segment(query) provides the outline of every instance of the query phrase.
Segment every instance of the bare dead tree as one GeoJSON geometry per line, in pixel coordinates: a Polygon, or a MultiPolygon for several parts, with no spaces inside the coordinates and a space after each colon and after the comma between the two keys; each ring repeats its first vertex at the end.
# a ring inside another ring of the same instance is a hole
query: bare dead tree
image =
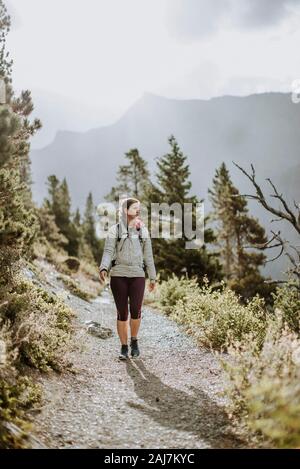
{"type": "MultiPolygon", "coordinates": [[[[256,200],[269,212],[277,217],[270,222],[286,220],[297,232],[300,236],[300,204],[293,200],[296,212],[291,209],[281,193],[280,194],[270,178],[266,178],[273,190],[273,193],[269,196],[279,200],[282,208],[275,208],[268,202],[261,188],[255,178],[255,170],[253,164],[251,164],[252,174],[250,174],[243,168],[233,161],[236,167],[240,169],[252,183],[256,191],[256,194],[237,194],[236,197],[243,197],[256,200]]],[[[299,246],[296,247],[291,245],[289,241],[283,239],[280,235],[280,230],[276,233],[271,230],[272,236],[266,243],[248,247],[255,247],[262,250],[279,248],[279,253],[271,259],[269,259],[265,262],[271,262],[279,258],[284,253],[288,258],[291,264],[291,266],[286,273],[288,276],[292,275],[297,278],[297,283],[291,285],[300,290],[300,253],[299,246]],[[295,253],[294,257],[287,249],[288,245],[295,253]]],[[[282,281],[277,280],[273,281],[265,281],[268,283],[287,283],[287,281],[282,281]]]]}

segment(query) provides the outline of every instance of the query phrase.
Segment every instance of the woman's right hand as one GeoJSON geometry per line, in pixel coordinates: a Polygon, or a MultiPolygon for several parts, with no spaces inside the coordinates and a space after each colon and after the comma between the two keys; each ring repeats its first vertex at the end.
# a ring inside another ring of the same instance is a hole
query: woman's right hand
{"type": "Polygon", "coordinates": [[[101,270],[99,273],[100,282],[103,283],[104,283],[107,277],[107,271],[105,270],[101,270]]]}

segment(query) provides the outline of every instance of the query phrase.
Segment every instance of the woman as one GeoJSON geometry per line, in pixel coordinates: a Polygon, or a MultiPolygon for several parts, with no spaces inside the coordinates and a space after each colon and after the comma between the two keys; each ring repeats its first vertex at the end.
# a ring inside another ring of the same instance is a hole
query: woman
{"type": "Polygon", "coordinates": [[[146,269],[150,280],[149,287],[149,292],[154,290],[156,283],[156,271],[153,256],[151,239],[148,230],[138,217],[140,212],[140,203],[138,199],[134,198],[127,198],[122,202],[120,222],[110,227],[105,242],[104,251],[99,269],[100,273],[100,281],[104,282],[110,270],[110,285],[113,295],[117,311],[117,329],[121,344],[120,359],[128,359],[128,298],[130,303],[131,356],[136,357],[140,355],[138,344],[138,335],[141,319],[141,310],[144,296],[145,286],[145,271],[146,269]]]}

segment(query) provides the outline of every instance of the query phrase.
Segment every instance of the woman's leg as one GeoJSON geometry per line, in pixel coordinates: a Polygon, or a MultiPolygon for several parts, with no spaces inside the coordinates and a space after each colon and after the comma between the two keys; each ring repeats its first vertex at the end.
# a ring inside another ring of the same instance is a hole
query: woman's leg
{"type": "Polygon", "coordinates": [[[128,287],[129,285],[127,277],[122,277],[112,276],[110,279],[110,284],[111,290],[113,294],[114,299],[117,310],[117,329],[121,344],[127,344],[128,340],[128,287]]]}
{"type": "Polygon", "coordinates": [[[128,292],[130,304],[130,321],[131,337],[137,337],[140,326],[141,318],[141,310],[144,296],[145,286],[145,277],[131,277],[129,284],[129,292],[128,292]]]}

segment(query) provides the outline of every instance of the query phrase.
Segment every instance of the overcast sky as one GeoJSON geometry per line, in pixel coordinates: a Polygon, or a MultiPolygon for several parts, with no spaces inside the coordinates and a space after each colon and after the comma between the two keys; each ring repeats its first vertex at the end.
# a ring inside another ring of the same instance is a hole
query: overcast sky
{"type": "Polygon", "coordinates": [[[14,63],[13,79],[16,89],[39,89],[73,99],[113,115],[121,114],[128,107],[145,91],[173,98],[208,98],[225,94],[241,95],[266,91],[290,91],[292,81],[300,77],[300,56],[299,52],[300,36],[300,0],[76,0],[5,0],[12,19],[12,27],[7,44],[14,63]]]}

